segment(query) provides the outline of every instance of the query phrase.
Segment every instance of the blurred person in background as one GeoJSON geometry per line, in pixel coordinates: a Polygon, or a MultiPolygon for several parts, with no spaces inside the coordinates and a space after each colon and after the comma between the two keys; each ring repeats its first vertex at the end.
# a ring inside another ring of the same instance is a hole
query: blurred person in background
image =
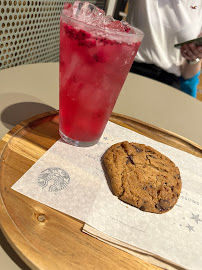
{"type": "Polygon", "coordinates": [[[194,97],[197,95],[197,86],[199,83],[199,77],[201,70],[202,46],[197,46],[193,43],[183,45],[181,48],[175,48],[174,45],[180,43],[202,36],[202,0],[129,0],[128,5],[128,13],[126,19],[128,23],[142,30],[145,35],[130,71],[159,81],[174,87],[194,97]]]}

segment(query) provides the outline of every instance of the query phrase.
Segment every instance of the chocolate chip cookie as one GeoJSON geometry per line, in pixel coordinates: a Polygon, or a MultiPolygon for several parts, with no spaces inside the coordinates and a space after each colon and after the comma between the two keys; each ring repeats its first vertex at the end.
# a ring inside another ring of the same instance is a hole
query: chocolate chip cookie
{"type": "Polygon", "coordinates": [[[106,152],[103,159],[106,170],[111,182],[111,186],[114,193],[119,199],[144,211],[156,213],[163,213],[169,211],[176,203],[180,194],[182,184],[181,182],[180,171],[170,159],[151,147],[144,145],[145,144],[131,143],[124,141],[111,146],[106,152]]]}

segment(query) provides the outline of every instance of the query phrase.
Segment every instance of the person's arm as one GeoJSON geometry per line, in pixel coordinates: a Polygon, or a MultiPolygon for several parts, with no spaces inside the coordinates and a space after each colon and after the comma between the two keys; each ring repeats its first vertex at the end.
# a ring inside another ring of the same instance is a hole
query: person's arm
{"type": "MultiPolygon", "coordinates": [[[[191,43],[189,44],[184,44],[181,48],[181,53],[184,58],[185,58],[183,63],[181,67],[181,74],[184,79],[189,79],[196,75],[201,69],[202,50],[202,46],[196,46],[195,44],[191,43]],[[200,61],[196,63],[192,64],[190,64],[186,61],[189,60],[193,61],[197,59],[200,59],[200,61]]],[[[202,32],[199,36],[200,37],[202,36],[202,32]]]]}

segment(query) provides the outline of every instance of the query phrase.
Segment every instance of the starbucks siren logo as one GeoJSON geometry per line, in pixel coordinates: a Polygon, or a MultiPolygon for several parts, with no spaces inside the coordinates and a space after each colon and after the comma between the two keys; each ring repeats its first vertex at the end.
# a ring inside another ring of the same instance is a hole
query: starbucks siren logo
{"type": "Polygon", "coordinates": [[[67,172],[64,170],[60,168],[54,167],[50,168],[45,169],[47,170],[42,171],[38,177],[38,183],[42,188],[49,187],[49,192],[56,192],[61,190],[65,188],[66,187],[70,180],[70,178],[67,172]]]}

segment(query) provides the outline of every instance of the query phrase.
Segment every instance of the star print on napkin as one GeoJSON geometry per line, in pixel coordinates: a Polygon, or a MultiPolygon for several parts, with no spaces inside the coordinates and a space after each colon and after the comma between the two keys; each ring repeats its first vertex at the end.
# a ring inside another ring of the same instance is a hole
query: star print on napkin
{"type": "Polygon", "coordinates": [[[198,215],[196,215],[192,213],[192,215],[191,219],[194,219],[197,224],[201,221],[202,223],[202,221],[199,217],[199,213],[198,215]]]}

